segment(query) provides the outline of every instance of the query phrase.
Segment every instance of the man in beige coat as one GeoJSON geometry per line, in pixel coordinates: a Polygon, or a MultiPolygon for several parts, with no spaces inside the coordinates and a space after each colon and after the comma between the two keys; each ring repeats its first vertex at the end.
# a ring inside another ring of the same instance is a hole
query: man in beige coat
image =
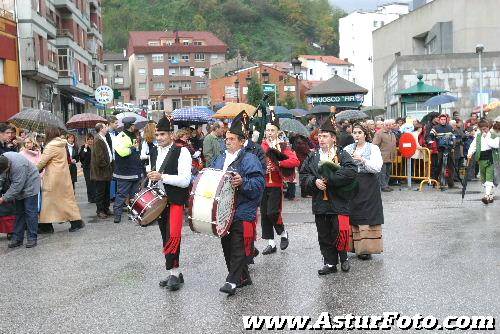
{"type": "Polygon", "coordinates": [[[372,142],[379,147],[381,152],[384,164],[379,175],[379,180],[381,191],[385,192],[389,192],[393,190],[388,184],[392,169],[392,163],[396,157],[396,137],[392,130],[395,121],[391,119],[384,121],[384,124],[381,130],[376,133],[372,142]]]}
{"type": "Polygon", "coordinates": [[[50,128],[45,131],[47,143],[45,147],[40,161],[37,165],[39,170],[44,170],[44,177],[42,181],[42,206],[39,221],[40,225],[48,224],[47,228],[41,228],[41,232],[53,233],[52,223],[59,223],[69,221],[71,225],[70,232],[76,231],[84,227],[81,217],[79,208],[76,202],[75,195],[73,190],[71,178],[68,166],[67,141],[60,137],[60,130],[55,128],[50,128]]]}

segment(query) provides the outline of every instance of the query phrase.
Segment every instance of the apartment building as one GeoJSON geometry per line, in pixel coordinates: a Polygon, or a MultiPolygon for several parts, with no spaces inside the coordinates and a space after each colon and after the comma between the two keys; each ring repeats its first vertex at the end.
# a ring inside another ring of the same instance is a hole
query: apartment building
{"type": "Polygon", "coordinates": [[[24,107],[33,107],[52,111],[58,114],[65,121],[73,115],[82,112],[95,110],[96,103],[93,97],[94,89],[103,83],[103,54],[101,0],[17,0],[17,10],[19,22],[19,35],[22,81],[23,85],[22,100],[24,107]]]}
{"type": "Polygon", "coordinates": [[[147,31],[135,31],[129,33],[129,43],[128,48],[131,88],[131,100],[142,106],[151,106],[155,109],[164,110],[173,110],[184,106],[209,105],[208,75],[210,66],[225,61],[225,56],[228,49],[227,45],[210,32],[194,31],[169,31],[165,32],[147,31]]]}
{"type": "Polygon", "coordinates": [[[114,101],[117,102],[126,103],[130,102],[130,78],[129,71],[128,58],[125,49],[122,53],[104,52],[104,67],[105,71],[104,78],[104,84],[120,92],[120,97],[114,101]]]}
{"type": "Polygon", "coordinates": [[[355,82],[355,78],[353,78],[353,65],[346,59],[340,59],[334,56],[308,55],[299,55],[298,58],[302,63],[302,67],[306,69],[302,76],[304,80],[313,81],[325,81],[337,75],[347,80],[355,82]]]}
{"type": "Polygon", "coordinates": [[[19,66],[18,55],[17,34],[16,23],[14,19],[13,11],[8,10],[0,6],[0,121],[5,121],[13,115],[19,112],[20,107],[19,66]]]}

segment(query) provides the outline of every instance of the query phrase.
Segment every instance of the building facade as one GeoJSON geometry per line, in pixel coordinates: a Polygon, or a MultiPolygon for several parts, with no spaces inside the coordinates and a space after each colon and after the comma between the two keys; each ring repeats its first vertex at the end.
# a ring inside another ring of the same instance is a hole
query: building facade
{"type": "Polygon", "coordinates": [[[341,59],[347,59],[354,65],[350,80],[368,89],[368,93],[365,97],[365,105],[373,105],[373,43],[372,32],[377,29],[397,19],[402,15],[407,14],[409,6],[407,3],[391,3],[386,5],[380,6],[374,11],[370,12],[357,10],[339,20],[339,44],[340,50],[339,55],[341,59]]]}
{"type": "Polygon", "coordinates": [[[121,53],[114,53],[108,52],[104,53],[104,67],[105,71],[104,76],[104,84],[120,92],[119,98],[115,100],[115,103],[130,103],[130,75],[129,71],[128,58],[126,54],[126,49],[121,53]]]}
{"type": "Polygon", "coordinates": [[[97,0],[17,0],[17,10],[19,22],[19,36],[23,90],[22,95],[23,107],[31,107],[49,110],[57,114],[66,122],[74,114],[95,110],[94,90],[103,83],[103,53],[101,3],[97,0]]]}
{"type": "Polygon", "coordinates": [[[12,11],[0,8],[0,105],[0,121],[5,121],[20,110],[20,80],[19,65],[16,22],[12,11]]]}
{"type": "MultiPolygon", "coordinates": [[[[471,104],[478,105],[477,94],[480,90],[478,56],[475,52],[478,44],[484,44],[484,57],[488,57],[488,53],[500,51],[500,21],[484,19],[500,10],[500,2],[496,0],[434,0],[422,6],[373,32],[374,48],[374,90],[375,104],[385,106],[390,110],[397,108],[397,99],[390,94],[397,87],[402,90],[409,82],[403,83],[406,70],[414,71],[412,84],[415,84],[417,71],[424,74],[424,80],[435,86],[442,84],[444,88],[448,85],[451,94],[459,95],[468,101],[459,101],[454,104],[465,114],[471,104]]],[[[489,98],[500,98],[493,87],[496,77],[487,77],[487,73],[498,66],[497,58],[489,66],[487,60],[483,67],[484,91],[491,91],[489,98]]]]}
{"type": "Polygon", "coordinates": [[[128,49],[131,86],[131,100],[141,106],[161,110],[172,110],[183,107],[209,104],[208,76],[210,67],[224,61],[228,46],[210,32],[190,31],[160,32],[137,32],[130,32],[128,49]]]}
{"type": "MultiPolygon", "coordinates": [[[[285,71],[281,71],[275,68],[260,64],[247,68],[236,71],[235,74],[216,79],[210,81],[210,92],[212,104],[224,102],[240,102],[247,103],[248,86],[252,77],[256,77],[261,84],[266,84],[275,85],[276,89],[276,100],[283,101],[287,94],[294,100],[296,95],[296,80],[294,76],[290,75],[285,71]]],[[[299,80],[299,85],[301,101],[305,101],[305,92],[310,88],[301,80],[299,80]]]]}
{"type": "Polygon", "coordinates": [[[302,74],[302,79],[310,81],[325,81],[337,75],[347,80],[353,80],[354,65],[347,60],[340,59],[336,57],[332,56],[304,55],[299,55],[298,58],[302,63],[302,67],[306,69],[302,74]]]}

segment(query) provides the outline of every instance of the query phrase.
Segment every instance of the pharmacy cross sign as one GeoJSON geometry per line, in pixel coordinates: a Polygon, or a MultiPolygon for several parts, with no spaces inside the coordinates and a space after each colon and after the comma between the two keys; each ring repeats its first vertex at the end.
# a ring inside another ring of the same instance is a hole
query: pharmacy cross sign
{"type": "Polygon", "coordinates": [[[114,97],[113,89],[112,88],[108,86],[102,85],[97,88],[95,92],[95,98],[98,103],[106,105],[112,102],[114,97]]]}

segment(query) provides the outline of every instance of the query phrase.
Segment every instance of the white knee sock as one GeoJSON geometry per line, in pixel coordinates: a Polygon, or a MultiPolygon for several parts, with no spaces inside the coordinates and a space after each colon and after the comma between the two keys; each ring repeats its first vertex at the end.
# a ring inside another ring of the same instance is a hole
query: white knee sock
{"type": "Polygon", "coordinates": [[[275,243],[274,239],[269,239],[268,242],[269,245],[274,248],[275,247],[275,243]]]}
{"type": "Polygon", "coordinates": [[[280,236],[286,238],[288,238],[288,235],[285,229],[280,236]]]}
{"type": "Polygon", "coordinates": [[[174,268],[170,270],[170,274],[174,276],[178,277],[180,272],[179,269],[180,268],[174,268]]]}

